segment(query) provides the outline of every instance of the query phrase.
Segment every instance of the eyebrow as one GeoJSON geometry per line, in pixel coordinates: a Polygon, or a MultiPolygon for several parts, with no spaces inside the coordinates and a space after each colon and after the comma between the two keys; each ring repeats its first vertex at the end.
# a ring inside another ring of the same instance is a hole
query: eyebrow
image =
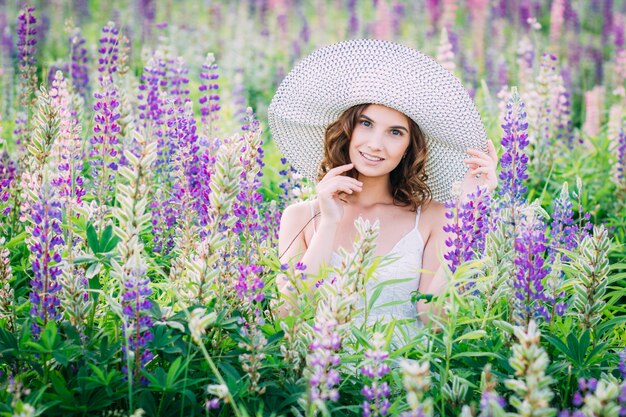
{"type": "MultiPolygon", "coordinates": [[[[408,129],[407,128],[403,126],[398,125],[396,126],[390,126],[390,130],[391,129],[403,130],[408,133],[408,129]]],[[[364,114],[362,114],[361,117],[373,123],[375,122],[370,118],[364,114]]]]}

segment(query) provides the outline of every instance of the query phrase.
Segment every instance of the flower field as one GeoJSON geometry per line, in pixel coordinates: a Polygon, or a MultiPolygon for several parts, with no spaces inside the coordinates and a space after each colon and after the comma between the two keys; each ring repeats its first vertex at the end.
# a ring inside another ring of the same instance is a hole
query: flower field
{"type": "Polygon", "coordinates": [[[0,416],[483,416],[626,416],[626,2],[609,0],[317,0],[165,1],[147,0],[67,0],[20,2],[0,0],[0,416]],[[492,196],[479,189],[462,203],[448,202],[448,252],[441,255],[451,284],[443,295],[430,299],[446,312],[409,337],[393,324],[356,325],[360,293],[380,263],[394,261],[373,256],[379,226],[359,220],[353,252],[344,251],[342,265],[315,277],[301,274],[302,265],[280,264],[277,228],[286,205],[314,196],[313,187],[288,165],[273,143],[267,127],[267,108],[279,83],[298,60],[320,46],[356,37],[385,39],[412,46],[435,58],[460,79],[474,100],[500,156],[500,184],[492,196]],[[316,281],[314,298],[299,298],[300,315],[279,319],[277,279],[289,279],[297,291],[316,281]]]}

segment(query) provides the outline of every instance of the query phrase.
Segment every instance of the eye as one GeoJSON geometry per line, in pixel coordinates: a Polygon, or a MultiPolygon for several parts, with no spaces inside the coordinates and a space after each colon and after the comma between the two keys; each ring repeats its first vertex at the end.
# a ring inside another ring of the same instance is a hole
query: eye
{"type": "Polygon", "coordinates": [[[367,120],[363,119],[360,122],[360,124],[366,127],[367,127],[371,126],[371,122],[367,120]]]}
{"type": "Polygon", "coordinates": [[[403,132],[397,129],[392,129],[391,132],[392,135],[397,136],[402,136],[403,134],[403,132]]]}

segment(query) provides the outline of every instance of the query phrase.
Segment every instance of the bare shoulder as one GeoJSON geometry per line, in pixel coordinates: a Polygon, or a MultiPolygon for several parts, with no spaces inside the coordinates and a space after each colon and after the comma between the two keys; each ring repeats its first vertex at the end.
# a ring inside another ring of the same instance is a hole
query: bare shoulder
{"type": "Polygon", "coordinates": [[[313,231],[312,213],[311,208],[314,207],[314,201],[303,201],[288,206],[283,212],[281,219],[279,233],[279,248],[281,253],[290,248],[289,252],[298,252],[306,248],[307,244],[306,242],[310,241],[310,236],[313,231]]]}
{"type": "Polygon", "coordinates": [[[431,224],[435,224],[439,225],[446,222],[445,214],[447,209],[444,204],[436,201],[431,201],[422,206],[421,216],[431,224]]]}
{"type": "Polygon", "coordinates": [[[286,221],[290,223],[295,222],[297,223],[302,222],[304,226],[304,224],[311,219],[311,208],[315,206],[316,202],[315,201],[303,201],[292,204],[287,207],[283,212],[281,222],[285,222],[286,221]]]}

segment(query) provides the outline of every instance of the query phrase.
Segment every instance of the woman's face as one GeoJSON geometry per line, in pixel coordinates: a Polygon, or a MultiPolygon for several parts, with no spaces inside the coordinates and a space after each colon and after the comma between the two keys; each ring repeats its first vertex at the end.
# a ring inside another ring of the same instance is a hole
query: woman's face
{"type": "Polygon", "coordinates": [[[353,130],[349,147],[350,161],[354,164],[354,168],[363,176],[372,177],[387,175],[392,172],[400,162],[408,147],[410,139],[408,119],[403,113],[382,105],[371,104],[363,112],[359,118],[353,130]]]}

